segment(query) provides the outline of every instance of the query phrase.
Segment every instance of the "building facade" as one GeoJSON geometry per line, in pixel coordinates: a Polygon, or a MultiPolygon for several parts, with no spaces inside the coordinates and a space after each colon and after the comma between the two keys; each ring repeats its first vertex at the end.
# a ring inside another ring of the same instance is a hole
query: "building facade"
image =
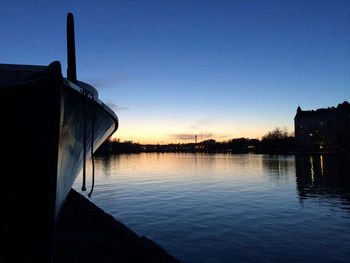
{"type": "Polygon", "coordinates": [[[326,149],[333,149],[337,148],[346,149],[350,149],[350,105],[346,100],[344,103],[340,104],[336,107],[324,108],[308,111],[304,111],[298,106],[296,115],[294,119],[296,143],[300,146],[303,146],[311,148],[326,149]]]}

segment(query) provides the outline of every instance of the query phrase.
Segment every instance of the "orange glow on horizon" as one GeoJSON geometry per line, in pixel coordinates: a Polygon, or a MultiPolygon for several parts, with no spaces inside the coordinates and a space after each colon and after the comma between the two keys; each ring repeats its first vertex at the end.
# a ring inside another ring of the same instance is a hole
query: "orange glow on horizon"
{"type": "MultiPolygon", "coordinates": [[[[228,141],[235,138],[239,138],[243,137],[253,139],[261,139],[267,132],[271,131],[277,127],[266,127],[262,126],[252,127],[247,127],[238,130],[230,127],[221,127],[209,128],[208,131],[198,131],[184,128],[162,125],[140,125],[138,128],[136,124],[132,124],[128,125],[120,126],[118,130],[113,134],[112,139],[115,140],[119,139],[120,142],[129,141],[142,144],[160,144],[183,143],[195,143],[195,135],[197,135],[197,142],[199,142],[210,139],[214,139],[218,142],[228,141]]],[[[289,133],[295,129],[288,128],[289,133]]]]}

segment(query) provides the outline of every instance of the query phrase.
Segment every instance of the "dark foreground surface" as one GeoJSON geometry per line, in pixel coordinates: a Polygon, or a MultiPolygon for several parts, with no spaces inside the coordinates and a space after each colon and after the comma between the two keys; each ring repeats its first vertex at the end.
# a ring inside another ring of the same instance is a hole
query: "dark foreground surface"
{"type": "Polygon", "coordinates": [[[150,262],[179,262],[154,242],[144,236],[139,237],[132,231],[124,225],[116,220],[110,215],[106,213],[74,190],[71,191],[61,212],[58,228],[55,256],[54,262],[85,262],[150,262]]]}

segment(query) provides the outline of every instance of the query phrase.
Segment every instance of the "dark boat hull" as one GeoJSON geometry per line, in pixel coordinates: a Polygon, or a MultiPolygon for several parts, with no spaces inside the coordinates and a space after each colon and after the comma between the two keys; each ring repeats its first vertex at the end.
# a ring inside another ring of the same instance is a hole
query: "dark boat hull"
{"type": "Polygon", "coordinates": [[[86,160],[91,157],[92,135],[94,136],[93,143],[93,152],[113,133],[117,126],[114,118],[112,118],[108,112],[89,97],[82,96],[82,94],[67,85],[74,85],[65,81],[65,85],[63,85],[63,90],[61,102],[61,109],[61,128],[59,137],[58,162],[56,197],[56,217],[77,176],[83,167],[83,154],[84,142],[83,138],[84,130],[84,115],[86,115],[86,139],[85,143],[86,151],[86,160]],[[83,108],[86,107],[85,114],[83,108]]]}
{"type": "Polygon", "coordinates": [[[93,145],[95,151],[101,143],[116,130],[118,123],[116,116],[103,104],[83,89],[62,78],[59,62],[54,62],[48,67],[37,68],[31,73],[26,72],[22,69],[14,67],[9,71],[0,69],[0,78],[6,77],[1,86],[2,102],[0,107],[2,127],[1,132],[2,199],[4,203],[3,209],[4,231],[5,248],[1,256],[1,262],[15,262],[24,261],[47,262],[52,259],[55,225],[59,211],[77,176],[83,167],[84,129],[86,133],[86,160],[91,156],[91,137],[94,132],[93,145]],[[84,128],[84,117],[87,123],[84,128]]]}

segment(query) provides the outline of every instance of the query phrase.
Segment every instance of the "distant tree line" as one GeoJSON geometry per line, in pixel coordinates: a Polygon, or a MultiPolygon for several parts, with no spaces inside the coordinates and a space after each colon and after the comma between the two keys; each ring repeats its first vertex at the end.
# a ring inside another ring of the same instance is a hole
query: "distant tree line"
{"type": "Polygon", "coordinates": [[[275,130],[269,132],[264,136],[262,137],[261,144],[261,148],[262,152],[271,153],[282,153],[295,152],[296,150],[295,137],[288,134],[287,129],[285,129],[281,130],[280,128],[276,128],[275,130]]]}
{"type": "Polygon", "coordinates": [[[260,139],[262,140],[245,138],[235,138],[225,142],[217,142],[213,139],[207,140],[197,143],[188,143],[160,145],[161,144],[151,145],[145,145],[129,142],[121,142],[118,140],[108,140],[101,145],[97,152],[98,154],[115,153],[130,153],[153,152],[193,152],[216,153],[246,153],[253,152],[251,153],[287,154],[296,152],[295,140],[294,136],[289,134],[286,129],[281,130],[279,127],[274,130],[269,132],[260,139]]]}

